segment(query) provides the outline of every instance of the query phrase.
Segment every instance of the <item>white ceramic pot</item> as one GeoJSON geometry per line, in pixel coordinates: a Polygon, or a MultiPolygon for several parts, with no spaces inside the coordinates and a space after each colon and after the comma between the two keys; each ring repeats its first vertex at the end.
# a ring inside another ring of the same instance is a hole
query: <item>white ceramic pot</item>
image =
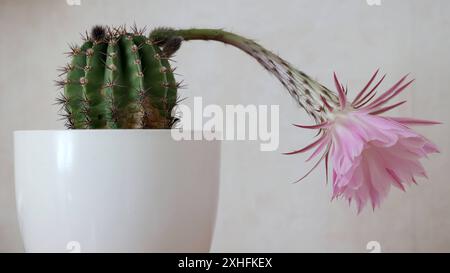
{"type": "Polygon", "coordinates": [[[14,136],[16,197],[19,221],[26,252],[68,252],[73,251],[92,252],[209,252],[214,227],[218,197],[220,165],[220,141],[176,141],[172,139],[170,130],[56,130],[52,131],[17,131],[14,136]]]}

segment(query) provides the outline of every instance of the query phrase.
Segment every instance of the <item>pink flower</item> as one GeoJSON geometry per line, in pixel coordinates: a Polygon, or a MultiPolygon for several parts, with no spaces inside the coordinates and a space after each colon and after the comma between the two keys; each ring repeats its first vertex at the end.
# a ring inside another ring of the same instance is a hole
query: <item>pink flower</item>
{"type": "Polygon", "coordinates": [[[334,74],[334,79],[339,97],[339,106],[334,108],[323,99],[324,104],[328,109],[326,119],[322,123],[310,126],[294,125],[298,127],[310,129],[320,129],[318,139],[305,148],[285,154],[295,154],[314,150],[307,161],[311,160],[321,154],[320,158],[311,170],[296,182],[303,179],[317,167],[321,161],[325,161],[327,181],[329,160],[332,165],[332,182],[333,190],[332,199],[342,197],[348,200],[349,204],[354,200],[359,213],[369,200],[373,208],[380,206],[381,201],[386,197],[392,185],[404,191],[406,185],[416,183],[415,176],[427,177],[424,169],[419,160],[431,153],[439,152],[437,147],[427,139],[410,128],[410,126],[439,124],[438,122],[408,118],[388,117],[379,115],[407,102],[403,101],[387,106],[385,105],[409,86],[413,80],[404,83],[407,76],[405,76],[388,90],[375,99],[376,89],[383,80],[384,76],[369,90],[378,72],[378,70],[350,104],[347,100],[347,92],[334,74]]]}

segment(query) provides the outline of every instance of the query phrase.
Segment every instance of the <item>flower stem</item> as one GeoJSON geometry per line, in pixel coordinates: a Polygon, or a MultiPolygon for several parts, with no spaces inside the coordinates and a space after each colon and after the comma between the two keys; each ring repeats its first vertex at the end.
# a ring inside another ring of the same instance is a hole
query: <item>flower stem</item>
{"type": "Polygon", "coordinates": [[[160,28],[154,30],[149,36],[163,47],[166,42],[175,37],[181,37],[184,41],[197,40],[208,40],[219,41],[237,48],[243,51],[251,56],[262,65],[265,69],[278,78],[278,79],[288,91],[298,104],[303,108],[317,121],[322,119],[328,110],[325,106],[323,100],[326,100],[328,104],[334,106],[338,105],[338,98],[336,94],[301,71],[298,70],[289,63],[277,55],[263,47],[254,41],[236,34],[219,29],[181,29],[177,30],[168,28],[160,28]]]}

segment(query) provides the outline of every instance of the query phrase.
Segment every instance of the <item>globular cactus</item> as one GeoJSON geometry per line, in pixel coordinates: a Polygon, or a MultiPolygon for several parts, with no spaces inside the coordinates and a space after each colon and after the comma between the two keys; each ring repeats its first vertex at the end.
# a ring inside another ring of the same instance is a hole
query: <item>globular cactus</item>
{"type": "Polygon", "coordinates": [[[169,60],[172,54],[177,50],[181,43],[181,39],[175,38],[168,41],[158,41],[144,36],[145,29],[138,30],[135,26],[128,32],[125,26],[114,28],[96,26],[84,38],[84,44],[80,47],[72,45],[69,54],[71,62],[61,69],[64,79],[57,80],[57,85],[65,90],[56,101],[62,104],[63,116],[66,122],[66,127],[73,129],[80,129],[155,128],[162,129],[171,128],[177,120],[172,111],[177,102],[177,90],[181,84],[176,82],[169,60]]]}

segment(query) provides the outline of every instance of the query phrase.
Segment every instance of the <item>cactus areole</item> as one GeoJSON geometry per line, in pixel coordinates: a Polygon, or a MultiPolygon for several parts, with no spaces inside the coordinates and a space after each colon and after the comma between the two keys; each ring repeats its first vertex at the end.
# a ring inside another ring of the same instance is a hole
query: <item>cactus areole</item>
{"type": "Polygon", "coordinates": [[[111,28],[96,26],[83,37],[84,42],[81,47],[73,45],[68,53],[72,61],[61,69],[61,77],[66,77],[57,81],[57,85],[64,89],[57,101],[62,104],[63,115],[68,129],[114,129],[153,128],[162,129],[171,128],[177,120],[172,114],[172,110],[177,101],[177,89],[180,85],[175,81],[173,70],[169,63],[170,55],[177,50],[182,41],[175,38],[165,42],[171,45],[165,50],[160,48],[155,41],[143,35],[145,30],[133,27],[129,33],[125,27],[111,28]]]}

